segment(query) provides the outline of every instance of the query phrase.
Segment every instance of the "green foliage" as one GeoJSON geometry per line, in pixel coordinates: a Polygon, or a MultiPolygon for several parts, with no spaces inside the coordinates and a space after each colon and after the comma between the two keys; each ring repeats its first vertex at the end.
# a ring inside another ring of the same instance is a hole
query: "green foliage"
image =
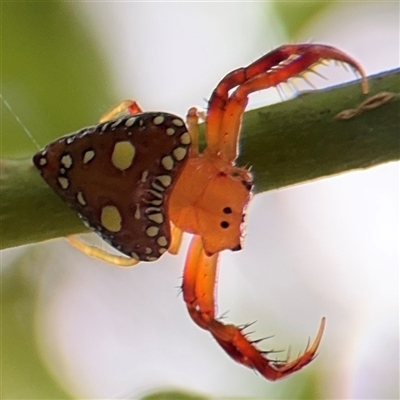
{"type": "Polygon", "coordinates": [[[1,398],[10,400],[15,399],[67,399],[71,398],[55,381],[44,366],[37,349],[34,336],[35,330],[34,320],[35,304],[34,300],[37,296],[38,287],[30,285],[27,276],[32,260],[32,253],[25,252],[22,256],[17,258],[2,271],[1,282],[1,360],[2,364],[1,375],[1,398]]]}
{"type": "Polygon", "coordinates": [[[204,396],[192,393],[180,391],[174,391],[176,390],[172,391],[163,391],[152,393],[154,394],[147,395],[141,398],[141,400],[206,400],[209,398],[204,396]]]}
{"type": "Polygon", "coordinates": [[[302,0],[282,1],[276,0],[272,2],[274,13],[277,15],[289,38],[294,38],[301,31],[303,27],[310,23],[318,14],[324,11],[334,3],[333,1],[310,1],[306,2],[302,0]]]}
{"type": "MultiPolygon", "coordinates": [[[[358,82],[324,91],[312,92],[302,95],[295,99],[259,109],[250,111],[245,114],[241,139],[241,152],[238,165],[250,166],[253,173],[256,193],[300,183],[359,168],[364,168],[399,159],[398,137],[400,70],[370,78],[371,94],[386,91],[393,92],[393,98],[375,109],[368,110],[348,120],[339,120],[334,117],[344,110],[357,107],[365,98],[358,82]]],[[[4,223],[11,228],[2,233],[0,245],[5,248],[88,231],[77,216],[51,189],[42,179],[32,164],[30,159],[14,161],[5,160],[0,164],[1,174],[1,195],[0,212],[4,223]],[[47,218],[43,218],[43,208],[47,213],[47,218]]]]}
{"type": "MultiPolygon", "coordinates": [[[[89,125],[97,119],[102,110],[106,110],[111,104],[111,90],[108,82],[105,64],[100,51],[94,43],[88,31],[74,13],[72,7],[62,2],[2,2],[2,90],[2,95],[19,116],[23,116],[23,122],[42,145],[72,130],[77,126],[89,125]]],[[[31,140],[23,133],[20,125],[2,102],[2,132],[17,132],[13,135],[2,135],[2,156],[28,156],[36,150],[31,140]]]]}
{"type": "MultiPolygon", "coordinates": [[[[87,29],[73,12],[73,8],[63,2],[54,1],[50,2],[1,2],[1,29],[2,95],[29,128],[37,140],[43,144],[70,130],[78,124],[84,126],[97,119],[100,112],[110,106],[112,96],[103,59],[87,29]],[[96,96],[92,96],[93,88],[96,88],[96,96]]],[[[1,313],[2,353],[1,397],[5,399],[69,399],[69,395],[60,388],[42,362],[34,341],[34,309],[37,288],[31,287],[26,279],[27,259],[19,258],[2,271],[1,313]]],[[[1,154],[9,157],[30,156],[36,150],[32,142],[24,133],[15,118],[1,101],[2,121],[1,154]]],[[[38,203],[27,207],[17,202],[15,210],[20,216],[29,213],[30,207],[39,208],[38,203]]],[[[1,232],[9,231],[9,224],[2,219],[1,232]]],[[[25,181],[18,180],[20,187],[28,185],[31,180],[25,181]]]]}

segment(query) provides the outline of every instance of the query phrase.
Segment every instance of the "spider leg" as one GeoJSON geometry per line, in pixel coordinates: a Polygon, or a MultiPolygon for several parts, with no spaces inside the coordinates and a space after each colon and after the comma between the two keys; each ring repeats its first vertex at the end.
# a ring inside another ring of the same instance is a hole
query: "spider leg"
{"type": "Polygon", "coordinates": [[[225,76],[217,86],[211,96],[209,103],[209,109],[206,121],[206,135],[209,152],[216,155],[220,154],[226,161],[233,162],[237,156],[237,143],[242,115],[247,105],[248,95],[256,91],[275,86],[287,81],[291,78],[301,76],[308,71],[312,71],[313,67],[325,60],[335,60],[351,66],[361,76],[363,93],[367,93],[368,89],[366,74],[360,65],[348,55],[331,46],[312,44],[300,44],[296,45],[284,45],[268,53],[245,68],[235,70],[225,76]],[[230,95],[228,91],[238,87],[236,91],[230,95]]]}
{"type": "Polygon", "coordinates": [[[117,117],[118,115],[123,114],[135,114],[143,112],[143,111],[137,102],[132,100],[123,100],[115,106],[102,115],[99,121],[101,123],[111,120],[117,117]]]}
{"type": "Polygon", "coordinates": [[[214,293],[217,267],[218,257],[218,252],[210,257],[206,256],[203,249],[202,240],[200,236],[194,235],[190,245],[185,263],[183,279],[183,296],[190,315],[197,325],[209,331],[209,325],[211,321],[215,321],[215,310],[214,293]]]}
{"type": "Polygon", "coordinates": [[[215,281],[217,269],[218,254],[208,257],[204,252],[201,237],[193,236],[185,266],[183,281],[183,296],[190,315],[197,325],[210,332],[226,353],[236,361],[259,372],[263,376],[270,380],[277,380],[285,377],[305,366],[313,360],[321,340],[326,320],[322,319],[317,335],[313,343],[307,347],[304,353],[294,360],[279,361],[268,359],[265,355],[269,352],[263,352],[255,346],[256,341],[252,343],[243,331],[247,326],[240,328],[231,324],[225,324],[215,318],[215,281]]]}
{"type": "Polygon", "coordinates": [[[199,153],[199,118],[201,114],[195,107],[191,107],[188,111],[186,119],[189,133],[190,133],[191,139],[191,144],[190,157],[197,157],[199,153]]]}
{"type": "Polygon", "coordinates": [[[183,235],[183,231],[176,227],[172,222],[170,223],[171,227],[171,243],[168,250],[169,253],[174,255],[178,254],[182,241],[183,235]]]}
{"type": "Polygon", "coordinates": [[[122,256],[114,255],[94,246],[89,245],[84,243],[80,240],[73,236],[68,236],[67,239],[70,244],[82,252],[89,256],[111,264],[115,266],[122,267],[129,267],[137,265],[139,262],[139,260],[122,256]]]}

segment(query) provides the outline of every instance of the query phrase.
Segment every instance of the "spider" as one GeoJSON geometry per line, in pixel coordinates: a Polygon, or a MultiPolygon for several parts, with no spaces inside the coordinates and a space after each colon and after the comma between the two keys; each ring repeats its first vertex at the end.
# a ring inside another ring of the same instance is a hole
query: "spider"
{"type": "Polygon", "coordinates": [[[302,75],[324,60],[333,60],[348,64],[361,75],[363,91],[367,93],[367,80],[362,67],[348,55],[333,47],[316,44],[282,45],[244,68],[236,69],[225,76],[215,88],[208,103],[208,112],[203,114],[193,107],[187,113],[187,124],[180,118],[171,114],[159,112],[143,112],[135,101],[125,100],[105,114],[97,125],[86,128],[57,140],[35,155],[33,161],[46,181],[79,215],[84,223],[115,248],[127,256],[117,256],[84,244],[74,237],[69,238],[70,242],[87,254],[122,267],[135,265],[140,261],[156,261],[165,251],[177,254],[183,232],[193,233],[184,268],[182,291],[189,314],[197,325],[210,333],[230,357],[240,363],[257,371],[268,380],[277,380],[292,374],[311,362],[315,356],[324,331],[325,317],[321,322],[315,339],[297,359],[281,361],[268,359],[268,352],[263,352],[256,347],[256,343],[249,340],[242,327],[224,323],[216,317],[215,286],[219,254],[223,250],[240,250],[243,246],[246,210],[252,197],[252,177],[249,170],[236,166],[242,116],[247,105],[249,95],[253,92],[275,86],[302,75]],[[204,118],[206,146],[203,152],[199,153],[199,118],[204,118]]]}

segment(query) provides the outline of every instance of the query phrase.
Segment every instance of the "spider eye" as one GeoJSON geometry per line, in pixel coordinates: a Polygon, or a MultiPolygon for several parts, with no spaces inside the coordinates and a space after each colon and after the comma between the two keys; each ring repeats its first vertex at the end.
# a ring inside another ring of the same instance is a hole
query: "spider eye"
{"type": "Polygon", "coordinates": [[[223,229],[227,229],[229,226],[230,225],[229,222],[225,221],[222,221],[220,224],[220,225],[223,229]]]}
{"type": "Polygon", "coordinates": [[[253,184],[250,182],[244,181],[246,180],[242,180],[241,182],[245,188],[249,191],[251,191],[253,187],[253,184]]]}
{"type": "Polygon", "coordinates": [[[226,214],[230,214],[232,213],[232,209],[229,207],[225,207],[223,210],[224,213],[226,214]]]}

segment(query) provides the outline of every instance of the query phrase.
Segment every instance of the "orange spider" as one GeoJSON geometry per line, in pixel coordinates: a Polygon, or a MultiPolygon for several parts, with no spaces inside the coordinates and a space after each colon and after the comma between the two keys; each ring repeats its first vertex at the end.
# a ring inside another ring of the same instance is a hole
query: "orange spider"
{"type": "Polygon", "coordinates": [[[214,293],[219,252],[228,249],[235,251],[241,249],[245,230],[245,213],[252,195],[252,177],[248,170],[235,166],[242,116],[251,93],[281,84],[293,77],[301,76],[323,60],[334,60],[348,64],[361,75],[363,91],[368,91],[365,73],[359,64],[341,51],[329,46],[313,44],[284,45],[267,54],[245,68],[235,70],[224,77],[212,93],[205,119],[206,148],[202,154],[198,153],[199,114],[195,108],[190,109],[187,116],[187,125],[177,116],[160,112],[143,113],[135,101],[124,101],[104,115],[98,124],[57,140],[35,155],[33,161],[46,181],[79,215],[84,223],[115,248],[129,257],[112,255],[94,247],[88,246],[71,236],[70,242],[87,254],[121,266],[130,266],[142,261],[155,261],[165,252],[177,253],[183,231],[193,234],[184,268],[183,283],[183,297],[191,317],[197,325],[209,332],[221,346],[234,360],[257,371],[268,380],[277,380],[299,370],[313,360],[322,337],[325,321],[323,317],[314,341],[298,359],[282,361],[271,360],[248,339],[241,328],[217,320],[214,293]]]}

